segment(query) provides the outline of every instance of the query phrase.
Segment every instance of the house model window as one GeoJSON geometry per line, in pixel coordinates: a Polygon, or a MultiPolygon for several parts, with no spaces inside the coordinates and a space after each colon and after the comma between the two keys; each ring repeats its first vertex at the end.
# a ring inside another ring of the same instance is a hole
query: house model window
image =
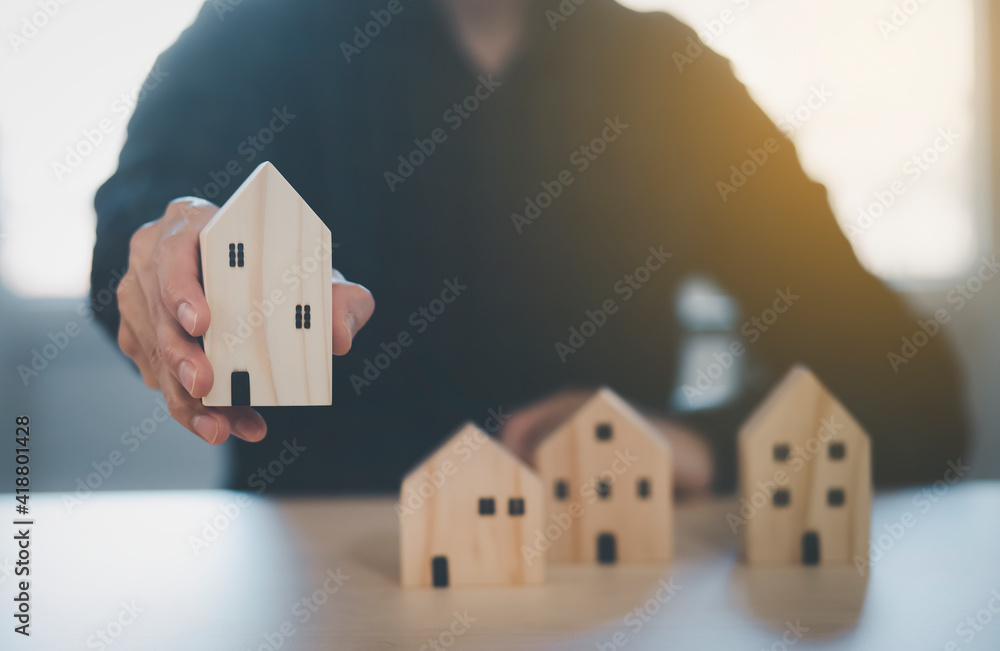
{"type": "Polygon", "coordinates": [[[494,498],[479,498],[479,515],[495,515],[495,502],[494,498]]]}
{"type": "Polygon", "coordinates": [[[787,462],[790,456],[790,447],[786,444],[776,444],[773,449],[774,460],[780,462],[787,462]]]}
{"type": "Polygon", "coordinates": [[[296,329],[310,329],[311,325],[311,313],[309,305],[297,305],[295,315],[295,325],[296,329]]]}
{"type": "Polygon", "coordinates": [[[229,267],[244,267],[244,243],[229,243],[229,267]]]}
{"type": "Polygon", "coordinates": [[[524,498],[509,498],[509,515],[514,516],[520,516],[524,515],[524,498]]]}
{"type": "Polygon", "coordinates": [[[613,430],[611,425],[607,423],[603,423],[596,426],[596,439],[603,441],[611,440],[613,434],[613,430]]]}
{"type": "Polygon", "coordinates": [[[790,492],[786,489],[778,489],[773,495],[772,501],[774,506],[779,507],[784,507],[789,505],[790,501],[790,492]]]}
{"type": "Polygon", "coordinates": [[[645,478],[640,478],[637,483],[637,494],[640,499],[647,499],[650,494],[650,484],[649,480],[645,478]]]}
{"type": "Polygon", "coordinates": [[[602,480],[597,483],[597,495],[602,499],[608,499],[611,494],[611,484],[607,481],[602,480]]]}
{"type": "Polygon", "coordinates": [[[844,443],[840,442],[833,442],[829,444],[828,450],[829,458],[832,460],[843,460],[846,455],[846,447],[844,443]]]}
{"type": "Polygon", "coordinates": [[[843,489],[837,488],[828,489],[827,496],[827,505],[833,507],[839,507],[844,505],[845,501],[845,494],[843,489]]]}
{"type": "Polygon", "coordinates": [[[568,483],[564,480],[557,480],[554,485],[554,492],[555,498],[559,500],[563,500],[567,499],[568,495],[568,483]]]}

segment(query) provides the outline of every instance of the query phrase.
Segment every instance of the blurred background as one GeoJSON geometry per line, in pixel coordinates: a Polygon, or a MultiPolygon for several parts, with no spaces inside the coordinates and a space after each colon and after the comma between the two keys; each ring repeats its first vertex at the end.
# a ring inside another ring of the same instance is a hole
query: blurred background
{"type": "MultiPolygon", "coordinates": [[[[975,271],[996,252],[1000,198],[994,184],[1000,147],[997,124],[1000,93],[990,85],[991,68],[1000,68],[1000,9],[985,0],[844,0],[832,4],[785,0],[623,0],[623,4],[640,11],[668,11],[698,30],[704,43],[728,57],[758,103],[795,142],[807,172],[827,186],[834,209],[861,262],[926,316],[942,306],[954,314],[942,333],[956,345],[964,366],[967,406],[975,427],[971,455],[975,477],[1000,477],[1000,400],[1000,283],[975,283],[975,271]],[[960,286],[969,296],[960,310],[949,300],[960,286]]],[[[225,481],[227,447],[209,448],[163,415],[156,392],[146,389],[111,340],[92,323],[86,297],[94,232],[93,194],[115,167],[133,107],[144,98],[142,84],[154,69],[155,59],[194,18],[203,0],[88,0],[5,0],[0,9],[0,172],[0,422],[12,424],[15,414],[30,413],[34,427],[32,485],[35,490],[68,491],[214,487],[225,481]],[[109,473],[99,471],[114,453],[125,459],[109,473]]],[[[687,331],[677,386],[694,383],[696,373],[736,337],[741,309],[707,278],[691,278],[676,298],[676,315],[687,331]]],[[[677,411],[713,408],[739,395],[742,369],[737,367],[694,403],[677,390],[664,392],[663,405],[677,411]]]]}

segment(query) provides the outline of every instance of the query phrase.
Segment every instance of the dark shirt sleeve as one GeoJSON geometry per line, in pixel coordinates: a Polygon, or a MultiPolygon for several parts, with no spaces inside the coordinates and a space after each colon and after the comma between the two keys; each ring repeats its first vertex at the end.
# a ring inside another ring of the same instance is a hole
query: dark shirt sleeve
{"type": "Polygon", "coordinates": [[[711,434],[720,459],[720,487],[730,487],[734,475],[734,434],[741,421],[790,366],[800,362],[808,365],[872,436],[875,481],[881,485],[933,481],[963,454],[966,436],[959,371],[944,328],[904,364],[891,364],[889,352],[901,353],[902,339],[920,329],[916,318],[897,295],[861,266],[833,214],[824,187],[808,178],[800,166],[794,146],[761,110],[734,75],[729,61],[701,45],[690,29],[669,18],[671,37],[660,52],[673,90],[664,101],[684,132],[677,183],[689,197],[697,266],[720,282],[738,301],[742,310],[741,327],[750,361],[767,369],[766,380],[750,386],[739,404],[717,412],[692,416],[691,420],[711,434]],[[788,309],[770,326],[757,327],[749,320],[777,302],[788,309]]]}
{"type": "Polygon", "coordinates": [[[169,201],[184,196],[201,196],[221,205],[269,151],[261,153],[249,140],[291,101],[285,89],[295,77],[294,65],[282,74],[274,55],[279,51],[284,61],[297,40],[287,37],[282,13],[265,14],[265,3],[251,0],[220,14],[215,3],[206,3],[193,25],[183,32],[178,41],[159,57],[145,83],[128,127],[127,137],[116,172],[96,193],[97,226],[91,276],[91,303],[97,319],[113,337],[117,335],[119,316],[114,288],[126,270],[129,241],[138,226],[161,217],[169,201]]]}

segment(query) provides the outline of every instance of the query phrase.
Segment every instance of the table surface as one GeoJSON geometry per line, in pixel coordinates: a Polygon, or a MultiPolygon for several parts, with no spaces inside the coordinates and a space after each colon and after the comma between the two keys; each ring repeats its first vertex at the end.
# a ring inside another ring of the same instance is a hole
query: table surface
{"type": "Polygon", "coordinates": [[[1,648],[151,650],[445,649],[721,649],[1000,649],[1000,483],[946,484],[916,488],[876,496],[871,530],[880,549],[866,578],[852,567],[748,569],[736,560],[737,540],[724,516],[737,507],[733,500],[680,504],[676,514],[676,558],[671,566],[622,566],[550,565],[546,585],[532,587],[420,589],[399,587],[398,526],[391,498],[271,500],[223,491],[104,493],[71,505],[63,495],[32,496],[32,638],[15,635],[9,611],[14,590],[12,533],[2,535],[0,586],[5,605],[1,648]]]}

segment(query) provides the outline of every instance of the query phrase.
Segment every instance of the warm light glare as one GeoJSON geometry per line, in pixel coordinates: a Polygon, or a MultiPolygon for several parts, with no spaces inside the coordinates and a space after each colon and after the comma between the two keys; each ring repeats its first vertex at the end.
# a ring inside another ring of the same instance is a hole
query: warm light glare
{"type": "Polygon", "coordinates": [[[976,211],[977,146],[985,140],[975,123],[973,16],[973,0],[904,3],[897,0],[844,0],[832,4],[790,0],[623,0],[623,4],[638,10],[666,10],[696,29],[707,43],[734,62],[736,72],[768,115],[780,125],[789,127],[806,171],[829,188],[831,203],[861,262],[871,271],[891,281],[941,280],[963,275],[979,254],[986,222],[976,211]]]}
{"type": "MultiPolygon", "coordinates": [[[[983,140],[974,122],[973,0],[913,4],[920,7],[897,30],[886,33],[895,3],[887,0],[844,0],[835,4],[784,0],[625,0],[626,5],[643,10],[665,9],[696,28],[711,46],[732,59],[741,78],[771,118],[792,126],[803,164],[810,174],[827,185],[835,211],[864,265],[884,278],[901,281],[944,279],[961,275],[979,253],[985,221],[977,216],[975,207],[976,143],[983,140]],[[955,135],[945,141],[938,136],[942,129],[955,135]]],[[[94,234],[93,193],[114,169],[136,93],[156,57],[192,20],[202,0],[149,1],[105,0],[60,4],[57,14],[39,19],[39,4],[33,0],[7,0],[0,11],[0,24],[20,35],[28,23],[43,24],[18,43],[7,37],[0,51],[0,275],[8,288],[23,296],[79,296],[86,292],[94,234]]]]}

